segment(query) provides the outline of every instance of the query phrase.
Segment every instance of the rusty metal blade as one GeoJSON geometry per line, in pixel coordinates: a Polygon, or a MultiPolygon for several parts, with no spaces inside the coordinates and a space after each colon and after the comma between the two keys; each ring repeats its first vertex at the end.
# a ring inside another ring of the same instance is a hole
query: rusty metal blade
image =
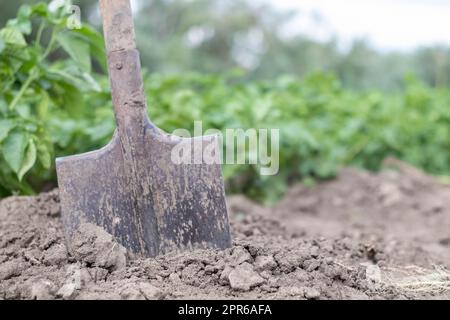
{"type": "Polygon", "coordinates": [[[101,227],[111,234],[127,249],[142,256],[154,256],[171,251],[195,248],[225,248],[231,246],[231,241],[222,174],[221,176],[217,137],[202,137],[190,139],[183,139],[165,134],[155,127],[148,119],[140,67],[139,54],[136,47],[130,0],[100,0],[107,51],[111,91],[117,127],[116,133],[110,143],[100,150],[81,155],[57,159],[57,172],[62,208],[62,215],[70,250],[72,237],[83,223],[90,223],[101,227]],[[172,161],[172,152],[176,146],[193,147],[182,149],[194,160],[203,155],[203,147],[209,150],[209,155],[217,161],[195,161],[191,163],[172,161]]]}
{"type": "MultiPolygon", "coordinates": [[[[91,223],[101,227],[111,234],[127,249],[141,256],[154,256],[169,252],[197,248],[225,248],[231,246],[231,241],[223,181],[219,163],[181,164],[173,163],[171,156],[173,147],[180,143],[208,147],[219,157],[217,137],[213,136],[184,139],[176,139],[157,130],[148,122],[144,129],[130,143],[133,147],[123,148],[125,142],[117,132],[110,143],[100,150],[80,155],[57,159],[57,170],[64,224],[70,248],[70,239],[82,223],[91,223]]],[[[192,154],[199,151],[192,148],[192,154]]]]}

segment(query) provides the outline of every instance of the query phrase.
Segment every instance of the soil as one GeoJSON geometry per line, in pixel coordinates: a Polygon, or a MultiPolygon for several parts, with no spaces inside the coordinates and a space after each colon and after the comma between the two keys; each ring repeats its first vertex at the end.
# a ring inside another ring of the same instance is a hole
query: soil
{"type": "Polygon", "coordinates": [[[153,259],[134,259],[103,230],[93,225],[85,225],[75,241],[70,255],[66,249],[60,217],[60,208],[57,190],[34,197],[12,197],[0,201],[0,299],[303,299],[450,299],[450,200],[450,188],[414,170],[388,170],[375,174],[354,169],[343,169],[337,179],[308,188],[302,185],[293,186],[281,202],[272,207],[263,207],[241,196],[233,196],[228,198],[234,241],[233,247],[224,251],[206,250],[170,254],[153,259]]]}

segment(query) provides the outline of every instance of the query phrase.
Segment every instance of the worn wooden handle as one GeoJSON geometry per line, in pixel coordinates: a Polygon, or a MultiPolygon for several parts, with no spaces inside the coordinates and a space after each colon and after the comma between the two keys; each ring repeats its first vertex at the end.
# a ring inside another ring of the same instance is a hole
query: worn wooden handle
{"type": "Polygon", "coordinates": [[[102,15],[105,40],[108,56],[108,65],[112,97],[116,120],[120,136],[128,136],[133,135],[148,122],[145,97],[141,72],[139,53],[136,47],[134,27],[130,1],[128,0],[100,0],[100,4],[102,15]]]}
{"type": "Polygon", "coordinates": [[[103,22],[103,27],[107,51],[108,53],[116,51],[136,49],[135,35],[131,5],[129,0],[100,0],[100,5],[103,22]]]}

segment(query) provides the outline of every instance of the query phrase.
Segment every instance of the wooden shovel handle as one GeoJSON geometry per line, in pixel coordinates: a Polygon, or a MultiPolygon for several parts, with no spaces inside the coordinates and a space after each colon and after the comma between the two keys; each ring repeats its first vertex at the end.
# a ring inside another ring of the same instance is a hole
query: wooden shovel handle
{"type": "Polygon", "coordinates": [[[131,135],[148,123],[145,97],[141,72],[139,53],[136,48],[135,35],[130,0],[100,0],[100,4],[103,21],[103,27],[108,57],[108,65],[112,97],[116,120],[120,136],[131,135]]]}
{"type": "Polygon", "coordinates": [[[131,50],[136,48],[135,36],[132,12],[130,2],[129,0],[100,0],[100,5],[103,21],[103,27],[106,45],[108,54],[115,51],[131,50]]]}

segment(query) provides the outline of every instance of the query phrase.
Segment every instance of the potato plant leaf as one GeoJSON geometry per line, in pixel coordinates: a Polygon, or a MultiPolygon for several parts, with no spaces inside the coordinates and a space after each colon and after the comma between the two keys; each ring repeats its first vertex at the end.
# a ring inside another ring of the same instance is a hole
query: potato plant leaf
{"type": "Polygon", "coordinates": [[[21,180],[22,182],[23,177],[34,165],[36,161],[37,157],[37,152],[36,147],[34,141],[30,139],[27,146],[22,164],[17,174],[20,182],[21,180]]]}
{"type": "Polygon", "coordinates": [[[51,154],[47,146],[39,141],[37,144],[37,152],[39,161],[42,165],[44,169],[49,169],[51,166],[51,154]]]}
{"type": "Polygon", "coordinates": [[[78,65],[80,68],[86,72],[90,72],[91,68],[90,47],[88,43],[74,33],[69,31],[67,31],[59,34],[57,38],[59,43],[63,48],[78,65]]]}
{"type": "Polygon", "coordinates": [[[13,130],[7,137],[3,142],[2,146],[2,150],[3,156],[10,168],[17,174],[20,170],[22,168],[22,164],[24,159],[25,151],[28,144],[27,134],[21,131],[13,130]]]}
{"type": "Polygon", "coordinates": [[[13,121],[6,119],[0,119],[0,143],[7,137],[9,132],[15,127],[15,124],[13,122],[13,121]]]}
{"type": "Polygon", "coordinates": [[[22,48],[26,46],[27,44],[25,39],[23,35],[18,29],[10,27],[7,27],[0,30],[0,38],[7,44],[22,48]]]}

